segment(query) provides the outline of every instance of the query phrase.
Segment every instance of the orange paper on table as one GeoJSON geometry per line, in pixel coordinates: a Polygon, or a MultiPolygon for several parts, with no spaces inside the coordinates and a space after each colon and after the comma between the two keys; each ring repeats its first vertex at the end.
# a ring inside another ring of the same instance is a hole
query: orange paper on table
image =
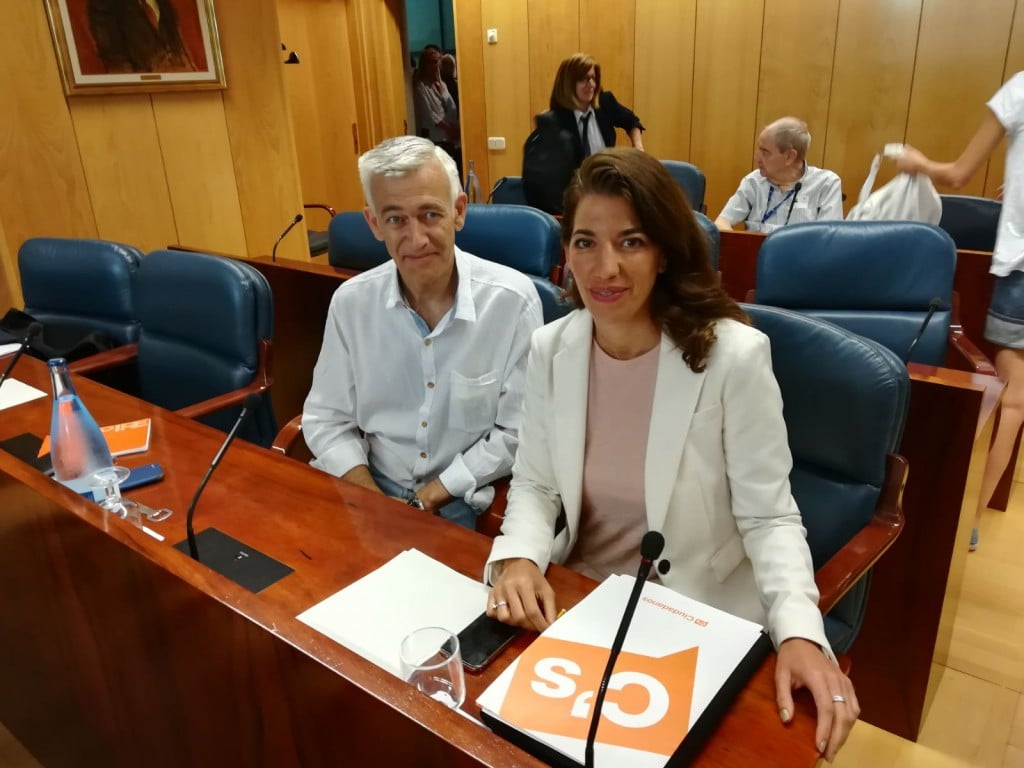
{"type": "MultiPolygon", "coordinates": [[[[149,449],[151,426],[151,418],[145,418],[139,420],[101,427],[101,431],[106,439],[110,452],[113,457],[143,452],[149,449]]],[[[50,437],[46,436],[41,444],[39,452],[40,457],[50,452],[50,437]]]]}

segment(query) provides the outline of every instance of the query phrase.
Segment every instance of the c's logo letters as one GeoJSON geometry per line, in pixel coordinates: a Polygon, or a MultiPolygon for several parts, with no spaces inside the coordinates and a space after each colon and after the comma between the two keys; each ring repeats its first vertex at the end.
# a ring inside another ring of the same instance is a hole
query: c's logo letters
{"type": "MultiPolygon", "coordinates": [[[[667,755],[671,755],[688,729],[698,649],[692,648],[668,656],[657,658],[624,652],[620,656],[610,681],[598,734],[600,742],[667,755]]],[[[502,717],[522,728],[581,739],[586,739],[593,699],[607,660],[607,650],[593,646],[541,637],[522,654],[500,712],[502,717]]]]}

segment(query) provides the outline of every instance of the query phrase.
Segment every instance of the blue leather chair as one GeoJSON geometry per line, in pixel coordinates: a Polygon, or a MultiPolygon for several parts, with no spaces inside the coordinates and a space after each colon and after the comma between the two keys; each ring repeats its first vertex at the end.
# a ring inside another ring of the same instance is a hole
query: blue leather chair
{"type": "Polygon", "coordinates": [[[273,304],[271,290],[263,274],[242,261],[199,253],[161,250],[147,254],[139,269],[135,280],[135,301],[141,328],[138,343],[93,356],[70,366],[74,372],[88,373],[113,364],[135,359],[140,398],[225,431],[230,429],[239,414],[241,402],[252,392],[261,393],[260,403],[237,435],[269,448],[277,430],[269,394],[272,378],[269,371],[271,337],[273,333],[273,304]]]}
{"type": "Polygon", "coordinates": [[[328,230],[328,263],[333,266],[355,271],[365,271],[386,262],[390,258],[384,243],[376,239],[361,211],[344,211],[332,217],[328,230]]]}
{"type": "Polygon", "coordinates": [[[528,205],[523,190],[522,176],[506,176],[499,179],[492,189],[490,194],[489,201],[496,204],[528,205]]]}
{"type": "Polygon", "coordinates": [[[829,321],[881,343],[905,359],[930,310],[930,305],[936,298],[940,308],[934,312],[911,356],[910,361],[939,366],[946,366],[947,344],[962,355],[970,370],[991,372],[991,364],[963,334],[953,316],[953,284],[957,251],[949,235],[937,227],[919,222],[870,221],[796,223],[772,232],[761,245],[757,260],[755,303],[788,308],[829,321]]]}
{"type": "Polygon", "coordinates": [[[573,309],[570,303],[562,299],[562,290],[551,281],[552,270],[559,264],[562,252],[560,227],[558,221],[551,215],[532,207],[515,205],[471,204],[468,208],[465,223],[462,230],[456,233],[456,243],[459,248],[485,259],[513,268],[529,276],[534,283],[541,300],[545,324],[563,316],[573,309]]]}
{"type": "Polygon", "coordinates": [[[69,331],[98,331],[107,335],[117,344],[126,344],[138,340],[140,327],[135,308],[133,283],[144,254],[138,249],[117,243],[97,240],[53,238],[32,238],[23,243],[18,254],[19,271],[25,305],[24,311],[50,328],[65,329],[69,331]]]}
{"type": "Polygon", "coordinates": [[[743,305],[756,327],[770,338],[773,370],[780,387],[793,464],[790,476],[792,491],[802,515],[813,560],[828,640],[838,653],[848,651],[860,627],[867,604],[871,566],[891,545],[903,526],[901,497],[907,471],[906,461],[897,455],[909,401],[909,374],[899,357],[882,345],[823,321],[776,307],[743,305]]]}
{"type": "Polygon", "coordinates": [[[712,267],[716,272],[719,268],[719,260],[721,236],[719,231],[712,220],[702,213],[694,211],[694,216],[697,222],[707,235],[709,250],[709,257],[712,267]]]}
{"type": "Polygon", "coordinates": [[[939,227],[949,233],[958,249],[990,252],[994,249],[1002,206],[1001,201],[978,197],[955,195],[940,195],[942,211],[939,227]]]}
{"type": "Polygon", "coordinates": [[[705,176],[701,170],[691,163],[673,160],[661,160],[663,164],[686,195],[689,202],[694,211],[702,213],[706,211],[704,200],[706,185],[705,176]]]}
{"type": "MultiPolygon", "coordinates": [[[[545,322],[561,317],[573,308],[561,299],[561,290],[551,281],[550,276],[561,257],[560,229],[557,220],[548,214],[532,207],[512,205],[469,204],[464,228],[456,234],[456,244],[462,249],[482,258],[511,267],[528,275],[533,281],[541,299],[545,322]]],[[[385,244],[375,238],[362,213],[341,212],[332,219],[330,229],[329,263],[334,266],[357,271],[369,269],[387,261],[389,257],[385,244]]]]}

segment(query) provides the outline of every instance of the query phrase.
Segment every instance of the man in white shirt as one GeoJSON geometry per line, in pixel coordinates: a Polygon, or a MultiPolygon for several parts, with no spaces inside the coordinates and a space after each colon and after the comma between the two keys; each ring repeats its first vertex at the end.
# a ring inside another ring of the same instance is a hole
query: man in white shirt
{"type": "Polygon", "coordinates": [[[332,299],[319,358],[303,412],[303,434],[319,468],[354,483],[401,499],[469,527],[494,498],[490,483],[510,473],[516,451],[527,356],[531,334],[542,325],[541,303],[532,282],[523,274],[464,252],[455,247],[455,233],[463,226],[467,204],[453,159],[425,138],[403,136],[387,140],[359,158],[360,177],[367,202],[364,214],[376,237],[385,243],[392,260],[344,282],[332,299]]]}
{"type": "Polygon", "coordinates": [[[759,168],[743,178],[737,190],[727,203],[715,223],[720,230],[730,231],[742,221],[747,231],[768,232],[791,223],[843,219],[841,180],[834,172],[806,165],[806,155],[811,139],[805,122],[794,117],[783,117],[768,125],[760,134],[755,159],[759,168]]]}

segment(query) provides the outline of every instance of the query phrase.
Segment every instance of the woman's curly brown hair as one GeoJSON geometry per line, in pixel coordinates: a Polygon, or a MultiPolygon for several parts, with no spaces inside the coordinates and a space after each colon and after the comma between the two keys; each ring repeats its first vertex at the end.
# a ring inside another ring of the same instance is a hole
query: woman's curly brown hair
{"type": "MultiPolygon", "coordinates": [[[[660,161],[637,149],[611,148],[591,155],[581,165],[565,192],[561,229],[563,246],[568,249],[570,245],[576,208],[584,196],[593,194],[623,198],[633,206],[644,234],[660,249],[664,259],[664,270],[658,274],[652,290],[650,307],[652,318],[675,343],[688,366],[695,372],[702,372],[715,339],[714,325],[717,320],[727,317],[749,325],[749,318],[721,287],[709,260],[707,236],[696,220],[684,194],[660,161]]],[[[578,308],[584,305],[574,282],[567,293],[578,308]]]]}

